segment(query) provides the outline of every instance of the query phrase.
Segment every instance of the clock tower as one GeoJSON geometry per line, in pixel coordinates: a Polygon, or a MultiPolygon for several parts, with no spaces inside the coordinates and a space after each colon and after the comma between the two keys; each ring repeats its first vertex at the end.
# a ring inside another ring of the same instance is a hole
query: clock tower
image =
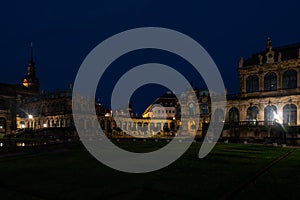
{"type": "Polygon", "coordinates": [[[33,46],[31,41],[30,48],[30,60],[27,67],[27,75],[23,80],[23,86],[33,91],[37,92],[39,90],[39,86],[40,86],[38,78],[36,77],[35,62],[33,60],[33,46]]]}

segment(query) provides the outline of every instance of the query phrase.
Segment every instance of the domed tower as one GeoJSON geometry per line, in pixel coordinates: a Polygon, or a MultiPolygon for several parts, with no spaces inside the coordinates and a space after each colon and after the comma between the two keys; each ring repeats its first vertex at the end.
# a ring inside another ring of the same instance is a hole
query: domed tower
{"type": "Polygon", "coordinates": [[[36,76],[35,64],[33,60],[33,46],[31,41],[30,48],[30,60],[27,69],[27,75],[23,80],[23,86],[33,91],[36,91],[36,93],[39,89],[39,85],[40,86],[38,78],[36,76]]]}

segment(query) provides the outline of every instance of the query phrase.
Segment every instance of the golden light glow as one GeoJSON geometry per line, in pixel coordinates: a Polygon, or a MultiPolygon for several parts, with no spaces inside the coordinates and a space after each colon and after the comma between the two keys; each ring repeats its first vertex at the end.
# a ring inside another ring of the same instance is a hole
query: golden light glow
{"type": "Polygon", "coordinates": [[[26,77],[23,81],[23,86],[28,87],[29,85],[27,80],[26,77]]]}

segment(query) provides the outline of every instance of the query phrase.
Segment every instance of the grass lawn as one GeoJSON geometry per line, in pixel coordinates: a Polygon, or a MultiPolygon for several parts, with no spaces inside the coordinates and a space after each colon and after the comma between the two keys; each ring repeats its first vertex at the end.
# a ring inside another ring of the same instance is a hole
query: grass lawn
{"type": "MultiPolygon", "coordinates": [[[[233,190],[243,182],[254,175],[257,171],[288,151],[290,149],[247,144],[218,144],[206,158],[200,160],[197,156],[201,144],[195,142],[186,153],[178,160],[169,166],[158,171],[144,174],[132,174],[120,172],[109,168],[98,162],[82,147],[77,147],[70,150],[0,158],[0,189],[1,199],[15,199],[19,198],[26,199],[142,199],[197,199],[201,198],[210,199],[222,198],[227,193],[233,190]]],[[[250,185],[239,195],[237,199],[258,199],[262,196],[267,197],[285,197],[285,193],[294,194],[299,191],[300,163],[300,149],[295,151],[260,177],[255,183],[250,185]]],[[[131,149],[138,152],[144,149],[150,150],[166,143],[162,142],[128,142],[118,142],[125,149],[131,149]]]]}

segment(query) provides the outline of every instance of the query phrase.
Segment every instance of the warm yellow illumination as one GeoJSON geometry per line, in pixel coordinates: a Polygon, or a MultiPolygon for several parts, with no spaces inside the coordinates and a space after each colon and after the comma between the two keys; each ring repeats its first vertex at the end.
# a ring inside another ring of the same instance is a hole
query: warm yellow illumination
{"type": "Polygon", "coordinates": [[[29,114],[28,117],[29,119],[33,119],[33,115],[29,114]]]}
{"type": "Polygon", "coordinates": [[[27,80],[26,77],[23,81],[23,86],[28,87],[29,85],[27,80]]]}

